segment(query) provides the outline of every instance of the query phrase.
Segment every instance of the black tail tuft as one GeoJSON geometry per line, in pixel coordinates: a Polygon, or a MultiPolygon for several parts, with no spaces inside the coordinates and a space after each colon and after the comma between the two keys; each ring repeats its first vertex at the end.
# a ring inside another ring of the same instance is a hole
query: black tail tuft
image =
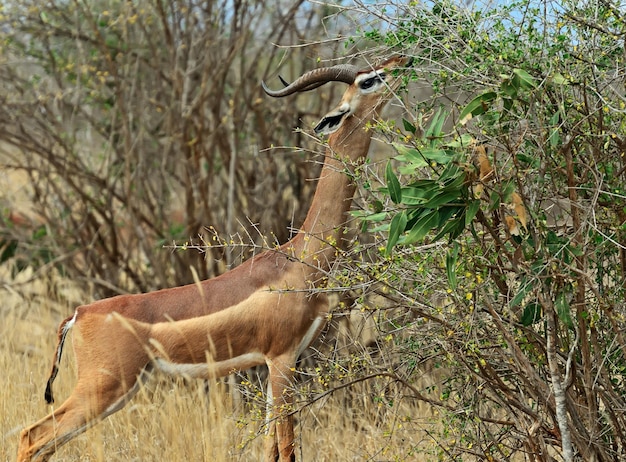
{"type": "Polygon", "coordinates": [[[67,334],[73,323],[74,318],[76,315],[67,318],[61,322],[58,331],[58,341],[52,368],[49,378],[47,382],[46,389],[44,394],[45,400],[48,404],[52,404],[54,401],[52,389],[52,386],[57,374],[62,355],[63,349],[67,334]]]}
{"type": "Polygon", "coordinates": [[[51,404],[54,403],[54,399],[52,389],[52,384],[54,375],[55,377],[56,375],[56,370],[54,374],[53,372],[53,376],[48,381],[46,386],[45,395],[44,393],[45,400],[47,404],[51,404]]]}

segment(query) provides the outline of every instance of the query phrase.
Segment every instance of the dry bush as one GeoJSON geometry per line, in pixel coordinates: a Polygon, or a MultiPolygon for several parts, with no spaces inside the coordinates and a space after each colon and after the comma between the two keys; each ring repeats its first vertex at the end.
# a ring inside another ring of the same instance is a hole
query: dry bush
{"type": "Polygon", "coordinates": [[[480,3],[465,7],[445,0],[420,7],[395,1],[369,7],[365,14],[383,19],[391,28],[366,31],[369,37],[388,46],[414,44],[417,77],[431,84],[434,94],[453,101],[461,89],[469,95],[463,105],[439,110],[435,100],[418,103],[395,137],[401,151],[384,175],[385,188],[369,200],[370,209],[360,215],[369,229],[380,234],[379,248],[362,246],[351,251],[372,263],[347,266],[341,282],[362,280],[368,292],[378,292],[389,301],[378,308],[381,339],[390,338],[375,366],[381,372],[393,371],[405,384],[409,395],[428,357],[445,376],[432,396],[415,397],[441,410],[443,431],[436,436],[442,458],[457,460],[508,460],[513,457],[536,461],[619,460],[626,454],[626,391],[622,380],[626,358],[625,327],[626,238],[624,182],[626,178],[624,124],[626,112],[624,58],[625,15],[621,2],[555,2],[544,0],[486,6],[480,3]]]}
{"type": "Polygon", "coordinates": [[[241,231],[259,243],[263,234],[282,243],[289,237],[289,227],[302,221],[313,187],[305,178],[315,177],[318,166],[305,160],[315,145],[293,129],[310,123],[334,101],[326,98],[271,100],[262,94],[260,79],[279,85],[277,71],[291,79],[314,66],[316,58],[335,54],[334,44],[284,50],[276,45],[297,43],[323,35],[323,9],[296,3],[210,1],[198,5],[195,1],[151,2],[33,2],[26,0],[5,6],[1,18],[4,49],[0,59],[0,140],[3,144],[1,168],[27,174],[33,211],[38,219],[36,226],[14,227],[11,220],[19,211],[9,198],[2,201],[3,240],[10,244],[27,240],[32,248],[23,248],[20,257],[61,267],[71,276],[94,284],[97,295],[148,290],[192,282],[191,265],[202,279],[218,274],[239,259],[237,253],[211,250],[206,254],[166,251],[162,246],[212,237],[212,231],[226,237],[241,231]],[[297,145],[298,149],[289,151],[270,148],[297,145]]]}

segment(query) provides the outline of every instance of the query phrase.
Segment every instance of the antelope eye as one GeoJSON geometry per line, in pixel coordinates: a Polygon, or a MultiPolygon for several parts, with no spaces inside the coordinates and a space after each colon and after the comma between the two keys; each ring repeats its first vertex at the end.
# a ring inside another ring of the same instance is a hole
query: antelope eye
{"type": "Polygon", "coordinates": [[[382,73],[367,79],[360,83],[360,88],[364,90],[366,90],[372,88],[376,83],[381,82],[385,79],[385,75],[386,74],[382,73]]]}
{"type": "Polygon", "coordinates": [[[377,79],[378,81],[377,77],[371,77],[373,78],[369,78],[363,81],[360,85],[362,89],[368,89],[372,87],[376,81],[377,79]]]}

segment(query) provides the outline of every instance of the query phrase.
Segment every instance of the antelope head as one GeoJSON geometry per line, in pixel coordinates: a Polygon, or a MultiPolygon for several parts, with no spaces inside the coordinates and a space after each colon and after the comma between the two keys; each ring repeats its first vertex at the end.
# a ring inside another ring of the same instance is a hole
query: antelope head
{"type": "Polygon", "coordinates": [[[356,117],[362,122],[369,120],[376,116],[378,112],[390,99],[395,89],[399,86],[400,80],[393,71],[402,69],[411,65],[412,58],[403,56],[395,56],[376,66],[360,69],[355,66],[345,64],[316,69],[306,73],[290,84],[281,79],[286,88],[275,91],[270,90],[262,81],[263,90],[271,97],[282,97],[297,93],[311,90],[331,81],[345,82],[349,85],[337,107],[324,116],[314,129],[317,134],[330,134],[336,132],[349,117],[356,117]]]}

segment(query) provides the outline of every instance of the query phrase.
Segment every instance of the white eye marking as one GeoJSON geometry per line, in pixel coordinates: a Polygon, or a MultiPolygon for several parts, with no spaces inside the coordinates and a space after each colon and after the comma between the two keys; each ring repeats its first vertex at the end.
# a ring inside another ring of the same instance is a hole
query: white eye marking
{"type": "Polygon", "coordinates": [[[359,89],[367,91],[372,91],[379,87],[384,81],[386,76],[384,72],[379,72],[381,73],[368,74],[358,83],[359,89]]]}

